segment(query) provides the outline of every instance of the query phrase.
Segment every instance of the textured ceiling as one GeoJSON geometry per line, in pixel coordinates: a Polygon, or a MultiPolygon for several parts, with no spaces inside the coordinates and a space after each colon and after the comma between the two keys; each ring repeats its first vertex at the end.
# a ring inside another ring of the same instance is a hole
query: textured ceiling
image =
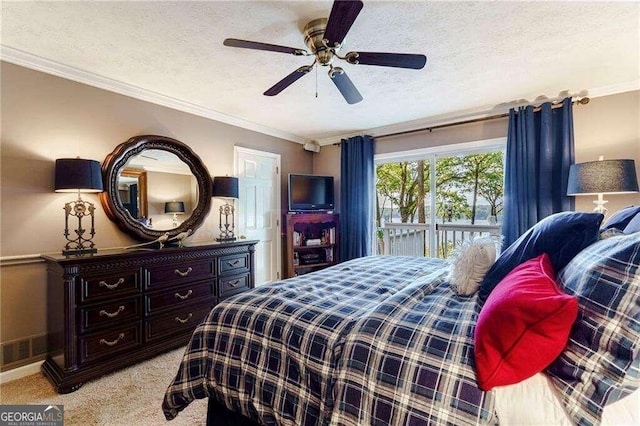
{"type": "Polygon", "coordinates": [[[353,50],[426,54],[427,66],[420,71],[340,63],[365,99],[360,104],[348,105],[326,75],[326,67],[307,75],[273,98],[261,93],[300,66],[311,63],[311,59],[286,54],[225,47],[221,42],[228,37],[303,48],[302,29],[309,20],[329,15],[332,1],[130,2],[103,1],[1,2],[3,58],[9,61],[18,51],[171,98],[210,111],[299,137],[323,142],[340,135],[407,122],[447,116],[462,116],[467,112],[496,110],[510,102],[523,99],[531,101],[541,95],[556,97],[561,91],[598,93],[637,89],[640,79],[640,2],[467,2],[365,1],[364,7],[348,34],[342,53],[353,50]]]}

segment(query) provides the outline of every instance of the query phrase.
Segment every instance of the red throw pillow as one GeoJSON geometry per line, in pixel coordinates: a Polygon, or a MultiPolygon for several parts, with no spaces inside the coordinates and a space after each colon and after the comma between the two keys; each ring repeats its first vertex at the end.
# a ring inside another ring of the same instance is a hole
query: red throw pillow
{"type": "Polygon", "coordinates": [[[500,281],[489,296],[478,317],[474,335],[474,347],[478,384],[481,390],[489,390],[496,386],[502,386],[517,383],[543,370],[562,352],[566,345],[572,325],[577,318],[578,308],[577,299],[562,292],[555,281],[555,275],[549,256],[545,253],[519,265],[500,281]]]}

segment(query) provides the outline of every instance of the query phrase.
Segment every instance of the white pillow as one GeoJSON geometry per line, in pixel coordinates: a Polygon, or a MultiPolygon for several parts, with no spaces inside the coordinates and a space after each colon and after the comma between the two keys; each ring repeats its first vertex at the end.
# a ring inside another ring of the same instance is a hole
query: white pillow
{"type": "Polygon", "coordinates": [[[449,260],[451,267],[449,274],[447,278],[458,295],[468,296],[474,294],[478,289],[481,282],[489,269],[496,260],[496,245],[497,241],[490,237],[475,237],[466,240],[461,243],[452,254],[449,260]]]}

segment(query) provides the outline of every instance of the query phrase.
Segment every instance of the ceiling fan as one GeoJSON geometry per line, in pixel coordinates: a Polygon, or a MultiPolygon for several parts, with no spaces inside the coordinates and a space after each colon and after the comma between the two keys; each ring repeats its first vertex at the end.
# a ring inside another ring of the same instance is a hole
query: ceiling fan
{"type": "Polygon", "coordinates": [[[354,65],[371,65],[415,69],[422,69],[426,63],[426,56],[419,54],[411,54],[368,52],[350,52],[343,56],[338,53],[345,37],[363,7],[362,0],[335,0],[328,18],[321,18],[310,21],[304,28],[304,41],[309,50],[251,41],[229,38],[222,43],[226,46],[285,53],[297,56],[315,56],[312,65],[303,65],[263,93],[267,96],[274,96],[311,71],[316,64],[329,67],[328,75],[349,105],[362,101],[362,96],[342,68],[332,65],[335,57],[354,65]]]}

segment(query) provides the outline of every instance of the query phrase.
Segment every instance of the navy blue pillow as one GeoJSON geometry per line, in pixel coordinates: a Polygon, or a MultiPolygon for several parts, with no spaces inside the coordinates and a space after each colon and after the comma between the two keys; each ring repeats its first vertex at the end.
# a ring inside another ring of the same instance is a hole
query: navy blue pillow
{"type": "Polygon", "coordinates": [[[603,229],[617,228],[623,231],[628,224],[636,215],[640,213],[640,206],[628,206],[614,213],[604,224],[603,229]]]}
{"type": "Polygon", "coordinates": [[[634,218],[632,218],[626,226],[623,231],[626,234],[630,234],[638,232],[640,232],[640,214],[636,214],[634,218]]]}
{"type": "Polygon", "coordinates": [[[599,213],[567,212],[560,212],[546,217],[527,231],[506,249],[502,253],[484,277],[479,290],[479,299],[483,303],[498,283],[513,269],[520,264],[544,253],[548,254],[555,271],[560,271],[581,250],[598,240],[600,226],[604,216],[599,213]]]}

